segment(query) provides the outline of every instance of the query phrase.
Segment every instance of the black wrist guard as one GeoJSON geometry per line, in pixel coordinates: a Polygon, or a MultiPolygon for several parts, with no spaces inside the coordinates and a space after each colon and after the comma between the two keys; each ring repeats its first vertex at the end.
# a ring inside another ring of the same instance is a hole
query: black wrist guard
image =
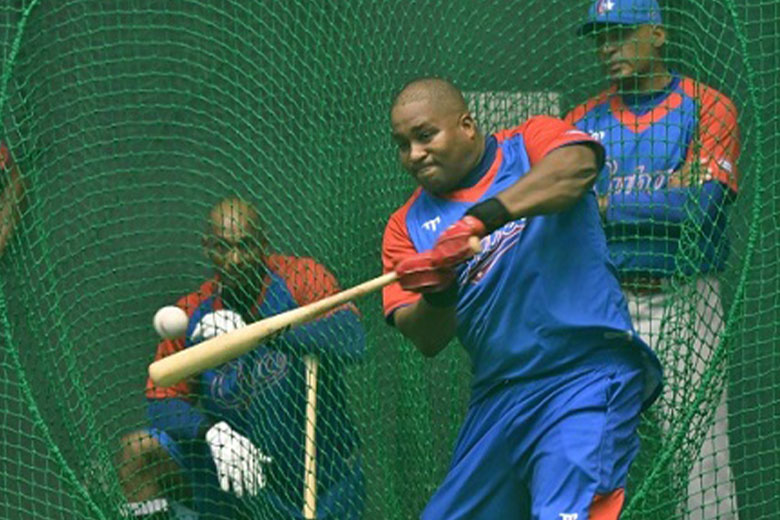
{"type": "Polygon", "coordinates": [[[471,207],[465,214],[473,216],[485,224],[487,234],[502,226],[511,219],[511,215],[506,208],[497,198],[493,197],[471,207]]]}
{"type": "Polygon", "coordinates": [[[448,307],[453,306],[457,303],[458,291],[458,287],[457,283],[452,283],[444,290],[436,292],[427,292],[422,294],[423,299],[430,305],[434,307],[448,307]]]}

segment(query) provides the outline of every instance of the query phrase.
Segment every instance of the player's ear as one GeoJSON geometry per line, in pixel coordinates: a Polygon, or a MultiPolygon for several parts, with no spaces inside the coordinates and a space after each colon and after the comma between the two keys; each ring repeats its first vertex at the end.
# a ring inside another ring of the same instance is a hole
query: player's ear
{"type": "Polygon", "coordinates": [[[474,118],[469,112],[465,112],[460,116],[459,125],[469,138],[473,138],[477,135],[478,131],[477,124],[474,118]]]}
{"type": "Polygon", "coordinates": [[[658,25],[653,25],[651,32],[651,42],[652,46],[656,49],[660,49],[666,42],[667,36],[666,30],[662,26],[658,25]]]}

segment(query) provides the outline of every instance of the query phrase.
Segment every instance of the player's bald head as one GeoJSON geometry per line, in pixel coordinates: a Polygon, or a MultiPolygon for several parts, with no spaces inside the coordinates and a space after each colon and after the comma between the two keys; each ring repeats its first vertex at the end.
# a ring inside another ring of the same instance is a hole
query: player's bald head
{"type": "Polygon", "coordinates": [[[219,200],[210,210],[208,227],[203,243],[206,254],[212,261],[224,287],[232,288],[243,287],[257,287],[265,273],[264,262],[267,243],[257,209],[247,201],[236,197],[219,200]]]}
{"type": "Polygon", "coordinates": [[[450,82],[441,78],[427,77],[418,79],[406,84],[395,97],[390,113],[390,121],[393,140],[396,144],[401,165],[430,193],[439,194],[447,193],[457,188],[458,184],[478,162],[484,149],[484,140],[460,90],[450,82]]]}
{"type": "Polygon", "coordinates": [[[444,113],[454,113],[458,114],[468,112],[468,106],[461,91],[449,81],[441,78],[431,77],[423,77],[411,81],[404,86],[395,97],[391,108],[391,112],[397,107],[412,103],[424,102],[433,108],[444,113]]]}
{"type": "Polygon", "coordinates": [[[260,217],[256,208],[248,202],[239,198],[232,197],[223,199],[214,205],[209,214],[209,224],[212,232],[218,236],[230,239],[239,239],[244,236],[249,235],[258,235],[262,234],[260,217]]]}

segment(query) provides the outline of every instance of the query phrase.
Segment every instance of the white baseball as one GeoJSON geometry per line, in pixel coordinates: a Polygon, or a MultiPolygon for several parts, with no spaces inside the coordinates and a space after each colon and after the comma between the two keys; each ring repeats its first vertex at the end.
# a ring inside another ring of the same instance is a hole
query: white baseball
{"type": "Polygon", "coordinates": [[[153,323],[155,329],[160,336],[165,339],[173,339],[181,337],[185,335],[189,320],[187,314],[181,308],[174,306],[164,306],[157,311],[154,316],[153,323]]]}

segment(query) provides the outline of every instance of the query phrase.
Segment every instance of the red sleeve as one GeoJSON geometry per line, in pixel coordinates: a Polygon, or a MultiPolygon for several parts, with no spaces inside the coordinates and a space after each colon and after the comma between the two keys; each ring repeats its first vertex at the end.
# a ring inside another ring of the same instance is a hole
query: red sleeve
{"type": "Polygon", "coordinates": [[[603,149],[599,143],[586,133],[579,130],[571,124],[559,119],[548,116],[537,116],[527,120],[524,124],[523,134],[526,148],[532,165],[539,161],[550,152],[562,146],[577,143],[588,144],[596,148],[602,149],[601,155],[603,156],[603,149]]]}
{"type": "Polygon", "coordinates": [[[693,161],[695,155],[711,177],[728,186],[732,191],[737,192],[738,186],[738,178],[737,163],[740,153],[740,140],[736,108],[730,99],[716,90],[691,81],[686,83],[686,92],[690,95],[699,94],[696,99],[700,99],[700,118],[698,130],[698,141],[694,135],[694,140],[689,148],[687,161],[693,161]]]}
{"type": "MultiPolygon", "coordinates": [[[[181,398],[190,400],[193,389],[191,384],[191,380],[182,381],[170,387],[159,387],[154,384],[151,378],[147,378],[145,394],[148,399],[181,398]]],[[[202,285],[199,291],[188,295],[178,300],[176,305],[185,311],[190,318],[200,304],[213,293],[215,286],[214,281],[209,281],[202,285]]],[[[156,361],[180,351],[186,347],[183,339],[176,339],[174,340],[163,340],[158,343],[154,361],[156,361]]]]}
{"type": "MultiPolygon", "coordinates": [[[[300,306],[304,306],[340,292],[341,288],[336,278],[328,269],[311,258],[274,255],[269,259],[269,266],[285,280],[287,287],[296,303],[300,306]]],[[[357,308],[350,303],[343,306],[338,307],[325,316],[342,309],[348,308],[357,313],[357,308]]]]}
{"type": "MultiPolygon", "coordinates": [[[[147,378],[146,389],[146,397],[150,399],[160,399],[177,397],[188,398],[192,389],[189,380],[182,381],[170,387],[157,387],[150,378],[147,378]]],[[[183,339],[177,339],[175,340],[163,340],[158,344],[154,360],[157,361],[184,349],[184,343],[183,339]]]]}
{"type": "MultiPolygon", "coordinates": [[[[391,272],[401,260],[418,252],[413,245],[406,229],[405,218],[410,204],[408,203],[391,216],[386,227],[382,244],[382,255],[383,273],[391,272]]],[[[384,313],[386,318],[399,308],[416,302],[421,296],[416,293],[403,290],[397,282],[384,287],[382,292],[384,313]]]]}
{"type": "Polygon", "coordinates": [[[519,133],[523,135],[524,143],[532,166],[553,150],[569,144],[581,143],[590,146],[596,152],[599,171],[603,165],[604,155],[604,150],[602,145],[586,133],[579,130],[572,125],[560,119],[549,116],[536,116],[529,119],[517,128],[500,132],[496,135],[500,142],[519,133]]]}

